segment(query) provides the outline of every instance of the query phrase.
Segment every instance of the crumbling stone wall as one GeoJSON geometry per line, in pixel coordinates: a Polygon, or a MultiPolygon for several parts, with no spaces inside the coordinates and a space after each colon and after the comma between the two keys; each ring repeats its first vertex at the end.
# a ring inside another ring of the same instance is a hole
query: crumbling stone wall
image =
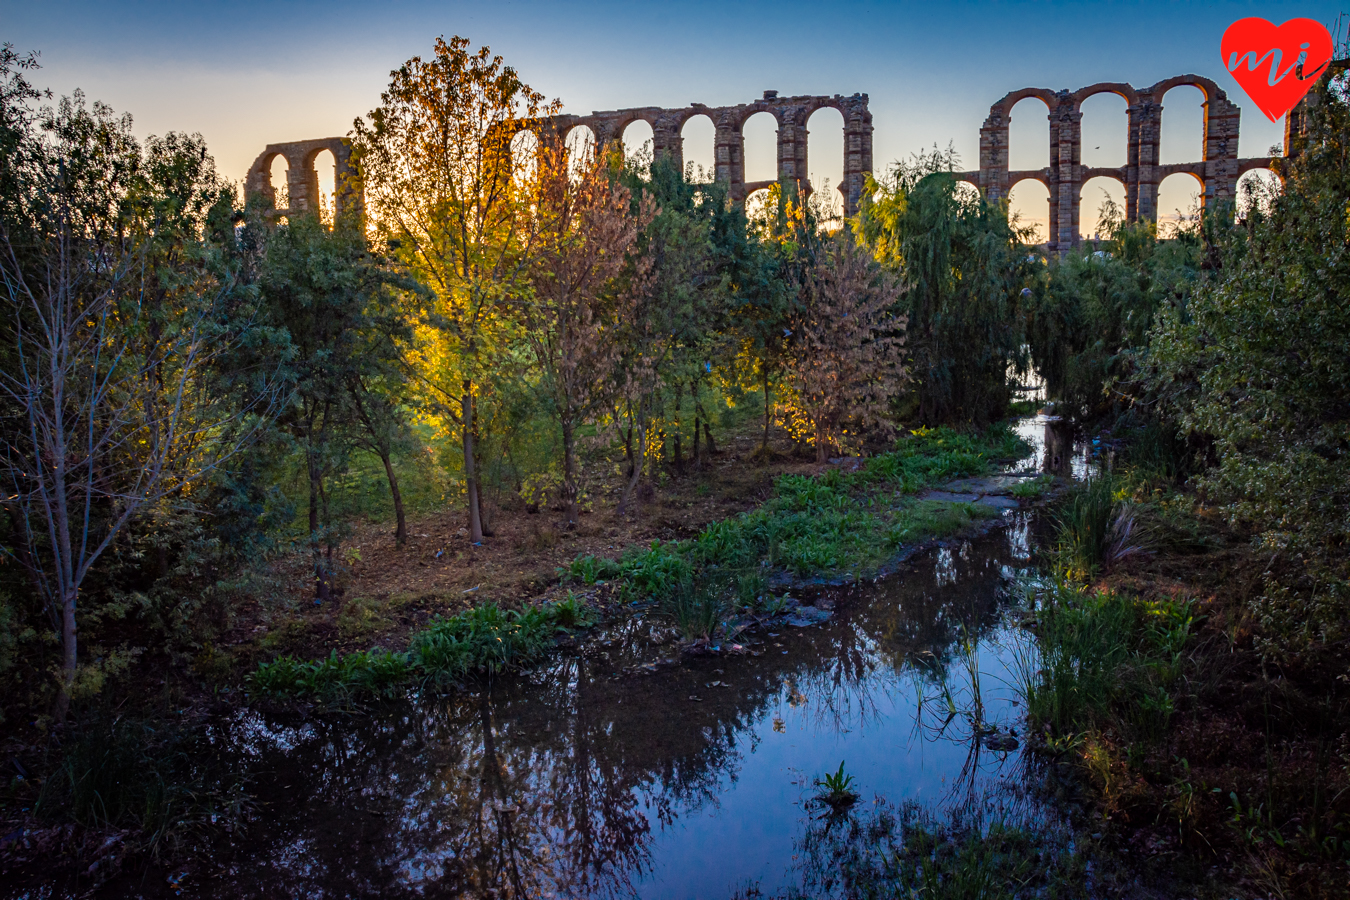
{"type": "MultiPolygon", "coordinates": [[[[541,131],[547,127],[565,136],[574,128],[587,126],[600,146],[622,141],[623,129],[639,119],[652,125],[655,157],[673,158],[683,169],[682,127],[690,119],[701,114],[710,118],[715,127],[715,178],[728,182],[732,200],[742,202],[754,191],[776,183],[771,181],[745,182],[743,125],[753,114],[766,111],[777,120],[777,177],[795,182],[802,193],[809,193],[807,146],[807,121],[816,110],[828,107],[838,109],[844,118],[844,182],[837,187],[842,196],[845,216],[856,213],[867,174],[872,171],[872,123],[867,94],[779,97],[776,91],[765,91],[762,100],[728,107],[711,107],[696,103],[677,109],[650,107],[598,112],[586,116],[562,115],[538,122],[522,121],[515,123],[517,130],[541,131]]],[[[270,181],[270,168],[277,154],[287,158],[290,202],[286,209],[275,209],[276,216],[318,209],[318,187],[313,161],[319,151],[329,149],[337,161],[338,185],[350,174],[350,143],[342,137],[313,140],[269,145],[251,166],[246,180],[247,193],[262,195],[274,209],[277,201],[270,181]]],[[[351,201],[339,187],[338,204],[351,201]]],[[[513,135],[502,135],[503,145],[508,146],[513,135]]]]}
{"type": "Polygon", "coordinates": [[[1047,186],[1050,196],[1048,249],[1067,249],[1080,244],[1081,186],[1099,175],[1116,179],[1125,187],[1127,219],[1158,219],[1158,186],[1169,175],[1188,172],[1201,183],[1201,206],[1236,200],[1238,178],[1248,170],[1271,167],[1271,158],[1237,158],[1240,110],[1212,80],[1196,75],[1182,75],[1163,80],[1141,91],[1126,83],[1097,83],[1075,91],[1026,88],[1011,92],[993,105],[980,133],[980,170],[958,175],[975,186],[990,200],[1005,198],[1017,183],[1031,178],[1047,186]],[[1088,97],[1107,92],[1122,96],[1128,105],[1128,148],[1126,165],[1118,168],[1085,167],[1081,163],[1081,105],[1088,97]],[[1194,162],[1162,165],[1159,160],[1162,98],[1169,89],[1181,85],[1194,85],[1205,95],[1202,159],[1194,162]],[[1039,170],[1009,170],[1009,127],[1013,105],[1028,97],[1037,97],[1047,105],[1050,124],[1050,166],[1039,170]]]}

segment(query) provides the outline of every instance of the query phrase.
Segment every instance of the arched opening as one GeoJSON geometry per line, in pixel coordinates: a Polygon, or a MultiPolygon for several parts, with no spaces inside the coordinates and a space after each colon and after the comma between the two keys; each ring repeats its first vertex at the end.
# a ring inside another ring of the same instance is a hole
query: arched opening
{"type": "Polygon", "coordinates": [[[1204,131],[1204,93],[1194,85],[1179,85],[1169,90],[1159,99],[1163,108],[1161,119],[1159,157],[1160,165],[1201,161],[1204,157],[1203,137],[1204,131]]]}
{"type": "Polygon", "coordinates": [[[1114,220],[1123,220],[1125,210],[1125,189],[1123,184],[1115,178],[1101,176],[1090,179],[1082,185],[1080,193],[1079,232],[1082,239],[1109,239],[1110,226],[1104,220],[1104,213],[1110,210],[1114,220]]]}
{"type": "Polygon", "coordinates": [[[275,209],[288,209],[290,204],[289,199],[289,165],[284,155],[278,154],[270,161],[270,182],[273,192],[275,209]]]}
{"type": "Polygon", "coordinates": [[[533,180],[537,170],[539,146],[539,138],[532,130],[522,129],[513,136],[510,145],[512,176],[518,187],[526,185],[533,180]]]}
{"type": "Polygon", "coordinates": [[[1275,172],[1267,168],[1260,168],[1250,170],[1242,174],[1237,182],[1236,213],[1238,220],[1245,220],[1252,210],[1256,210],[1263,214],[1268,214],[1275,199],[1282,190],[1283,184],[1275,172]]]}
{"type": "Polygon", "coordinates": [[[1017,102],[1009,112],[1009,169],[1015,171],[1039,170],[1050,166],[1050,142],[1049,111],[1044,101],[1035,97],[1027,97],[1017,102]]]}
{"type": "Polygon", "coordinates": [[[594,133],[589,126],[579,125],[572,128],[568,133],[565,140],[565,147],[568,160],[569,172],[575,179],[581,171],[590,165],[594,157],[596,140],[594,133]]]}
{"type": "Polygon", "coordinates": [[[708,115],[699,114],[692,116],[683,123],[681,131],[682,154],[686,174],[691,182],[710,183],[715,179],[715,151],[716,129],[713,121],[708,115]]]}
{"type": "Polygon", "coordinates": [[[843,211],[844,135],[844,121],[842,113],[833,107],[824,107],[812,113],[807,122],[808,133],[807,146],[808,178],[815,200],[827,214],[825,218],[832,223],[842,222],[843,211]]]}
{"type": "Polygon", "coordinates": [[[954,188],[954,194],[957,200],[964,205],[970,205],[977,204],[981,201],[981,196],[977,187],[969,182],[965,181],[957,181],[954,188]]]}
{"type": "Polygon", "coordinates": [[[336,176],[336,158],[330,150],[324,149],[316,153],[313,158],[312,166],[316,176],[317,189],[318,214],[322,222],[331,227],[334,221],[336,209],[335,198],[336,176]]]}
{"type": "Polygon", "coordinates": [[[1050,196],[1048,188],[1036,179],[1024,179],[1012,187],[1009,193],[1009,219],[1018,229],[1030,229],[1030,234],[1022,239],[1035,244],[1045,243],[1050,240],[1049,226],[1050,196]]]}
{"type": "Polygon", "coordinates": [[[770,190],[763,188],[751,193],[747,196],[744,207],[746,215],[752,227],[763,231],[767,230],[771,212],[769,208],[770,190]]]}
{"type": "Polygon", "coordinates": [[[777,119],[769,112],[759,112],[748,118],[743,125],[742,132],[744,140],[745,182],[774,181],[778,179],[777,150],[777,119]]]}
{"type": "Polygon", "coordinates": [[[625,159],[629,166],[636,168],[644,173],[648,172],[653,159],[654,147],[654,132],[652,126],[644,120],[638,119],[628,124],[624,130],[621,137],[625,159]]]}
{"type": "Polygon", "coordinates": [[[1081,162],[1084,166],[1100,168],[1118,168],[1126,165],[1128,158],[1128,105],[1126,99],[1112,92],[1103,92],[1086,98],[1081,105],[1081,162]]]}
{"type": "Polygon", "coordinates": [[[1200,196],[1204,186],[1199,178],[1188,173],[1176,173],[1165,178],[1159,185],[1157,206],[1158,212],[1158,236],[1164,238],[1174,237],[1179,229],[1183,229],[1196,220],[1199,214],[1200,196]]]}

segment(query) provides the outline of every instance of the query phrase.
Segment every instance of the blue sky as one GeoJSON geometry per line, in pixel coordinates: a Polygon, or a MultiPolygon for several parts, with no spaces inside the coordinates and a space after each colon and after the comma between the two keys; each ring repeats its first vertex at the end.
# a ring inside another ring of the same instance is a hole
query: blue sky
{"type": "MultiPolygon", "coordinates": [[[[952,143],[969,169],[977,166],[978,131],[991,103],[1012,89],[1030,85],[1061,89],[1109,80],[1145,86],[1167,76],[1190,72],[1214,78],[1243,109],[1241,155],[1259,155],[1282,138],[1283,123],[1268,122],[1222,68],[1218,47],[1223,30],[1237,18],[1260,15],[1278,23],[1302,15],[1330,24],[1339,10],[1336,2],[1193,3],[681,2],[646,3],[443,2],[84,2],[0,0],[0,38],[22,51],[39,49],[44,67],[35,80],[65,94],[76,88],[134,115],[138,134],[196,130],[205,136],[223,174],[238,179],[266,143],[347,133],[353,118],[372,109],[391,69],[412,55],[427,53],[436,34],[460,34],[503,55],[532,85],[576,112],[646,105],[731,104],[753,100],[770,88],[785,95],[868,92],[872,102],[877,166],[931,145],[952,143]]],[[[1199,158],[1200,94],[1187,88],[1165,100],[1163,153],[1199,158]]],[[[1123,152],[1123,102],[1104,96],[1085,111],[1085,153],[1123,152]]],[[[1013,124],[1013,167],[1044,157],[1045,113],[1018,106],[1013,124]]],[[[749,136],[747,160],[770,153],[770,135],[749,136]]],[[[840,165],[824,147],[812,156],[825,178],[840,165]]],[[[830,132],[812,122],[813,143],[830,132]]]]}

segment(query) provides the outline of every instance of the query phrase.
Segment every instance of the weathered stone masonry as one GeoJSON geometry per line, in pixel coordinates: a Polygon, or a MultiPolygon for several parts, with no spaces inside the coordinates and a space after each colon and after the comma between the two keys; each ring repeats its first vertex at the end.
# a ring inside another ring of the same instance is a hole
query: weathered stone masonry
{"type": "MultiPolygon", "coordinates": [[[[1004,199],[1018,182],[1031,178],[1045,184],[1050,195],[1048,250],[1063,250],[1079,245],[1082,186],[1099,175],[1116,179],[1125,186],[1127,219],[1157,219],[1158,185],[1171,174],[1190,173],[1202,184],[1201,204],[1236,200],[1238,178],[1249,170],[1273,166],[1267,157],[1238,159],[1239,109],[1213,81],[1197,75],[1180,75],[1139,90],[1126,83],[1098,83],[1075,91],[1026,88],[1011,92],[994,104],[981,130],[979,171],[958,173],[958,177],[976,186],[987,200],[1004,199]],[[1105,92],[1116,93],[1128,103],[1127,165],[1117,168],[1084,167],[1081,162],[1081,105],[1087,98],[1105,92]],[[1193,85],[1204,93],[1203,159],[1195,162],[1163,165],[1159,162],[1162,98],[1173,86],[1193,85]],[[1009,171],[1009,127],[1013,105],[1026,97],[1037,97],[1047,105],[1050,124],[1050,165],[1040,170],[1009,171]]],[[[739,202],[775,182],[745,180],[743,127],[753,114],[767,112],[777,120],[777,179],[795,182],[802,193],[809,193],[806,123],[817,109],[837,108],[844,117],[844,176],[839,188],[846,217],[857,212],[867,175],[872,172],[872,123],[867,94],[781,97],[767,90],[761,100],[735,106],[711,107],[698,104],[672,109],[649,107],[551,117],[547,126],[564,136],[581,125],[589,128],[600,147],[621,141],[626,126],[640,120],[651,124],[655,156],[683,164],[682,128],[693,116],[707,116],[715,126],[715,178],[728,183],[732,200],[739,202]]],[[[269,169],[278,154],[288,159],[289,206],[273,213],[283,215],[319,209],[318,182],[313,158],[325,148],[335,155],[339,186],[352,174],[349,141],[342,137],[269,145],[251,166],[245,184],[249,194],[260,194],[276,207],[269,169]]],[[[1287,116],[1286,153],[1302,121],[1302,103],[1287,116]]],[[[516,130],[542,131],[544,123],[519,121],[516,130]]],[[[339,189],[336,207],[361,200],[339,189]]]]}
{"type": "Polygon", "coordinates": [[[960,178],[976,186],[990,200],[1005,198],[1018,182],[1032,178],[1047,186],[1050,196],[1048,249],[1066,249],[1079,245],[1082,185],[1098,176],[1114,178],[1125,186],[1127,220],[1158,218],[1157,200],[1159,184],[1171,174],[1190,173],[1200,181],[1202,206],[1236,199],[1238,178],[1248,170],[1271,167],[1271,158],[1237,158],[1240,110],[1213,81],[1197,75],[1180,75],[1138,91],[1127,83],[1098,83],[1072,92],[1033,88],[1012,91],[993,105],[980,133],[980,170],[958,174],[960,178]],[[1121,96],[1128,104],[1128,149],[1126,165],[1118,168],[1091,168],[1081,165],[1081,105],[1088,97],[1107,92],[1121,96]],[[1195,162],[1163,165],[1159,163],[1162,98],[1169,89],[1181,85],[1193,85],[1204,93],[1203,159],[1195,162]],[[1009,171],[1009,128],[1012,106],[1026,97],[1037,97],[1047,105],[1050,124],[1050,166],[1039,170],[1009,171]]]}
{"type": "MultiPolygon", "coordinates": [[[[674,159],[683,168],[682,128],[694,116],[707,116],[715,126],[715,178],[729,183],[731,198],[742,203],[750,194],[775,182],[745,182],[743,126],[755,113],[768,112],[777,120],[777,168],[779,178],[794,182],[802,192],[809,193],[806,122],[816,110],[828,107],[838,109],[844,117],[844,177],[839,187],[846,216],[856,213],[866,177],[872,170],[872,122],[867,95],[778,97],[776,91],[766,91],[759,101],[727,107],[710,107],[700,104],[674,109],[647,107],[593,113],[588,116],[560,115],[547,120],[551,128],[564,135],[579,126],[589,127],[599,147],[621,141],[624,128],[636,121],[647,121],[653,129],[654,156],[674,159]]],[[[275,209],[276,199],[270,180],[272,163],[278,154],[287,158],[290,206],[274,210],[277,216],[318,209],[318,182],[313,160],[321,150],[331,150],[337,162],[338,184],[350,173],[350,144],[344,137],[314,140],[269,145],[248,170],[246,191],[264,196],[275,209]]],[[[518,130],[540,130],[542,124],[522,121],[516,123],[518,130]]],[[[339,208],[344,199],[339,191],[339,208]]]]}

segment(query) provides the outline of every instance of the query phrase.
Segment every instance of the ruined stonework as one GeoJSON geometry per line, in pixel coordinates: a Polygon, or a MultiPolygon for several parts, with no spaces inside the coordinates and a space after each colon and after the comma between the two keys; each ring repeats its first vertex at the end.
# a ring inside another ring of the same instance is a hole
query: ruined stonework
{"type": "Polygon", "coordinates": [[[1171,174],[1188,173],[1201,182],[1201,206],[1236,201],[1238,178],[1249,170],[1273,166],[1269,157],[1238,159],[1240,110],[1212,80],[1196,75],[1180,75],[1138,91],[1127,83],[1098,83],[1075,91],[1026,88],[1011,92],[993,105],[980,133],[980,169],[957,176],[976,186],[984,197],[991,200],[1004,199],[1019,181],[1036,179],[1048,188],[1050,196],[1048,249],[1067,249],[1079,245],[1082,185],[1099,175],[1115,179],[1125,186],[1126,218],[1158,220],[1157,200],[1159,184],[1171,174]],[[1081,165],[1081,105],[1089,96],[1110,92],[1123,97],[1128,105],[1128,149],[1126,165],[1118,168],[1091,168],[1081,165]],[[1204,95],[1203,159],[1195,162],[1163,165],[1159,163],[1162,98],[1169,89],[1181,85],[1195,85],[1204,95]],[[1050,166],[1039,170],[1009,171],[1009,128],[1012,106],[1026,97],[1037,97],[1047,105],[1050,124],[1050,166]]]}
{"type": "MultiPolygon", "coordinates": [[[[779,179],[794,182],[803,194],[813,189],[807,178],[807,121],[816,110],[827,107],[838,109],[844,118],[844,182],[838,185],[846,217],[856,213],[866,177],[872,170],[872,122],[867,95],[778,97],[776,91],[765,91],[761,100],[729,107],[711,107],[696,103],[684,108],[669,109],[650,107],[598,112],[586,116],[560,115],[541,122],[520,121],[513,124],[517,130],[542,131],[546,126],[563,135],[582,125],[590,129],[599,147],[621,142],[624,129],[634,121],[646,121],[652,126],[655,157],[672,159],[683,169],[682,128],[693,116],[707,116],[715,126],[715,178],[728,183],[731,198],[739,204],[755,191],[776,182],[745,182],[743,124],[756,113],[767,112],[777,120],[777,168],[779,179]]],[[[324,148],[332,151],[336,159],[339,186],[350,173],[350,143],[342,137],[269,145],[249,169],[246,185],[247,193],[263,195],[278,216],[318,209],[318,182],[313,159],[324,148]],[[290,204],[278,209],[270,178],[270,168],[277,154],[287,158],[290,204]]],[[[344,199],[339,189],[339,207],[344,199]]]]}
{"type": "Polygon", "coordinates": [[[250,167],[245,182],[246,195],[261,195],[272,214],[279,216],[295,215],[305,212],[318,212],[320,208],[318,177],[314,165],[315,159],[320,152],[327,150],[334,155],[336,172],[335,214],[344,211],[350,203],[361,202],[346,187],[356,175],[350,163],[351,149],[350,142],[347,138],[334,137],[268,145],[250,167]],[[277,156],[285,157],[288,167],[287,180],[288,204],[278,208],[276,192],[271,182],[271,168],[277,156]]]}

